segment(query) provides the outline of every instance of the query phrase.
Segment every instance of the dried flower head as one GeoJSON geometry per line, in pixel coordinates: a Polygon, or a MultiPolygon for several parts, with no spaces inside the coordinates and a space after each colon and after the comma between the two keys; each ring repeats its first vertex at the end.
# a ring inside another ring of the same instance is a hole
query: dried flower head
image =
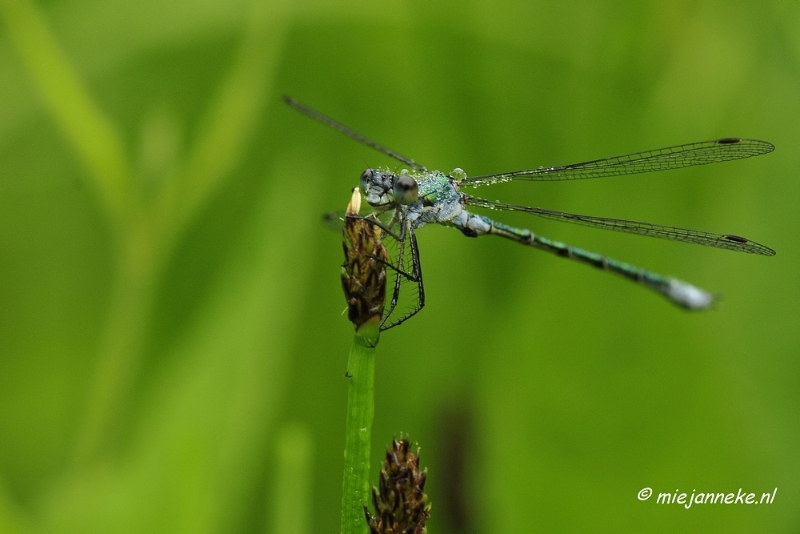
{"type": "Polygon", "coordinates": [[[380,475],[379,488],[373,487],[372,493],[376,516],[372,515],[367,507],[364,507],[370,534],[426,534],[425,523],[429,516],[430,510],[424,490],[427,472],[419,470],[419,455],[412,451],[409,439],[393,440],[391,448],[387,452],[380,475]]]}
{"type": "Polygon", "coordinates": [[[348,319],[358,327],[373,318],[380,319],[384,310],[386,286],[386,263],[389,259],[388,254],[382,242],[380,227],[371,222],[369,217],[365,218],[357,217],[360,208],[361,198],[359,189],[355,187],[347,211],[343,232],[343,244],[345,259],[341,273],[342,285],[348,305],[348,319]]]}

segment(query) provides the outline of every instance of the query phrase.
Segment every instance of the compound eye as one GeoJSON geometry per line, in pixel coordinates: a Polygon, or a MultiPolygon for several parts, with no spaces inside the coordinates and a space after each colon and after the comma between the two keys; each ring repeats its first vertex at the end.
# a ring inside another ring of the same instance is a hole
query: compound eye
{"type": "Polygon", "coordinates": [[[367,195],[368,189],[373,177],[373,171],[370,169],[366,169],[362,174],[360,178],[360,182],[359,186],[361,191],[364,195],[367,195]]]}
{"type": "Polygon", "coordinates": [[[397,203],[404,205],[409,205],[416,201],[418,196],[418,186],[416,180],[409,176],[405,175],[396,178],[393,187],[393,194],[397,203]]]}

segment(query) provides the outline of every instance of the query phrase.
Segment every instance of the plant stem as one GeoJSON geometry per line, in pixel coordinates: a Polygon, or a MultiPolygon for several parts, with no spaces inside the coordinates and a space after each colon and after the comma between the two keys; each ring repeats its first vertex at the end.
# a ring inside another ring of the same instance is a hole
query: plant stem
{"type": "Polygon", "coordinates": [[[371,433],[374,411],[374,394],[375,348],[378,344],[380,315],[362,324],[356,332],[348,361],[349,386],[346,425],[346,443],[344,455],[345,462],[343,484],[341,534],[362,534],[367,532],[367,525],[364,514],[364,506],[368,501],[370,488],[369,477],[371,433]]]}

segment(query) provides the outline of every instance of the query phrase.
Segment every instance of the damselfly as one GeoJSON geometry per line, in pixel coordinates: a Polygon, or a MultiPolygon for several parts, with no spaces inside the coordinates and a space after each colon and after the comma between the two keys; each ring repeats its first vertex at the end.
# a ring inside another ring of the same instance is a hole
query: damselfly
{"type": "Polygon", "coordinates": [[[425,304],[422,274],[415,231],[426,224],[435,223],[456,228],[469,237],[493,234],[612,272],[659,292],[675,304],[691,310],[707,309],[714,302],[714,295],[683,281],[651,272],[617,260],[540,236],[527,229],[507,225],[485,216],[469,212],[468,207],[527,212],[541,217],[595,227],[769,256],[776,251],[744,237],[627,220],[573,214],[482,199],[462,192],[462,188],[519,180],[536,181],[557,181],[626,175],[688,167],[751,157],[771,152],[775,146],[765,141],[741,138],[728,138],[680,145],[573,164],[469,177],[459,168],[448,174],[428,170],[420,164],[361,135],[351,129],[290,97],[283,97],[286,103],[297,110],[402,163],[409,168],[396,173],[388,169],[367,169],[361,174],[360,189],[377,215],[390,214],[390,219],[384,224],[377,222],[398,244],[397,260],[386,265],[397,273],[391,303],[384,313],[381,328],[385,330],[398,325],[420,311],[425,304]],[[418,287],[416,303],[406,312],[393,317],[400,295],[401,284],[405,279],[418,287]]]}

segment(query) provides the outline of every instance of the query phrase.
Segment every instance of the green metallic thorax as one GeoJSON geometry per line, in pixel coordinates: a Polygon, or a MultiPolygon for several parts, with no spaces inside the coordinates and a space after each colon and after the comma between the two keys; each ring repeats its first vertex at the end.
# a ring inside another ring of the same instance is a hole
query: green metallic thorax
{"type": "Polygon", "coordinates": [[[416,180],[419,188],[419,198],[427,205],[454,200],[453,192],[454,188],[449,177],[440,171],[405,171],[400,174],[407,174],[416,180]]]}

